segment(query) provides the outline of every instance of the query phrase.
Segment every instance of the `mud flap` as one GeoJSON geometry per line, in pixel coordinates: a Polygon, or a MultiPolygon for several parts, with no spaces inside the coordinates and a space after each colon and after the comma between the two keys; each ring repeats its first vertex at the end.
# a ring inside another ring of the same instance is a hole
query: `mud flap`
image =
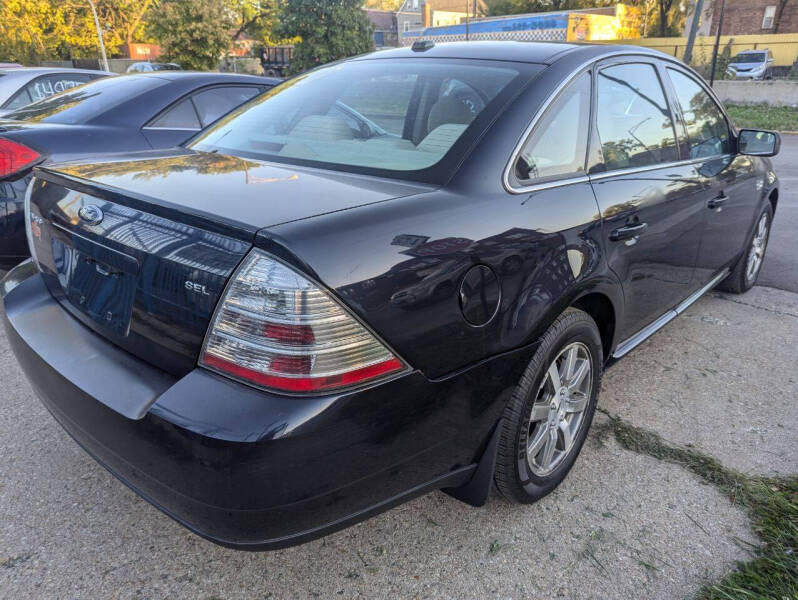
{"type": "Polygon", "coordinates": [[[498,422],[471,479],[465,485],[455,488],[443,488],[443,492],[461,501],[476,507],[480,507],[485,505],[489,496],[496,463],[499,438],[499,424],[498,422]]]}

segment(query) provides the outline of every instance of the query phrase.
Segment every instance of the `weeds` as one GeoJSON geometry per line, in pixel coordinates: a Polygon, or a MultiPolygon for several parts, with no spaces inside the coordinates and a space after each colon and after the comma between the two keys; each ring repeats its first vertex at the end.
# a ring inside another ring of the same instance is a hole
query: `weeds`
{"type": "Polygon", "coordinates": [[[755,556],[750,562],[739,562],[735,571],[727,575],[718,583],[705,585],[698,594],[699,600],[742,600],[757,599],[790,600],[798,598],[798,476],[779,478],[750,477],[723,466],[715,459],[693,449],[674,446],[662,439],[658,434],[635,427],[614,416],[609,416],[609,421],[601,427],[613,435],[624,448],[683,466],[722,491],[731,501],[747,510],[762,541],[762,545],[751,549],[755,556]]]}
{"type": "Polygon", "coordinates": [[[789,106],[771,106],[762,104],[746,105],[730,104],[726,103],[726,107],[729,114],[737,126],[780,131],[798,131],[798,108],[789,106]]]}

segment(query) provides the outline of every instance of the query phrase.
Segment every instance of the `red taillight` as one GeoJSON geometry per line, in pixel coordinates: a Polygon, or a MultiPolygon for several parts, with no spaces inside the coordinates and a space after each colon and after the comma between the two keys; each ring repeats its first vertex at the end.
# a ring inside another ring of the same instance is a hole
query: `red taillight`
{"type": "Polygon", "coordinates": [[[352,386],[405,370],[406,366],[378,339],[332,298],[330,294],[292,269],[259,250],[254,250],[242,263],[225,293],[207,335],[200,360],[202,366],[251,384],[280,391],[303,393],[326,391],[352,386]]]}
{"type": "Polygon", "coordinates": [[[22,170],[39,159],[41,155],[28,147],[10,140],[0,138],[0,177],[6,177],[14,174],[22,170]]]}

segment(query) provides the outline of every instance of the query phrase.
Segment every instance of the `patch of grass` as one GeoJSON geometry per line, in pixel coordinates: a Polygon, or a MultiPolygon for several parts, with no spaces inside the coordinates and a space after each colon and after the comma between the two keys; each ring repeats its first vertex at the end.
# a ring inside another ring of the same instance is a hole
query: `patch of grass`
{"type": "Polygon", "coordinates": [[[737,565],[737,570],[727,575],[717,584],[704,586],[697,597],[701,600],[737,600],[764,599],[782,600],[798,598],[798,476],[778,478],[751,477],[726,468],[715,459],[693,449],[674,446],[662,439],[658,434],[635,427],[611,415],[608,422],[602,426],[607,432],[611,432],[620,445],[630,450],[681,465],[724,492],[730,500],[746,509],[754,523],[754,528],[762,540],[761,546],[753,549],[754,559],[737,565]]]}
{"type": "Polygon", "coordinates": [[[726,104],[727,111],[738,127],[743,127],[781,131],[798,131],[798,108],[787,106],[770,106],[762,104],[748,105],[726,104]]]}

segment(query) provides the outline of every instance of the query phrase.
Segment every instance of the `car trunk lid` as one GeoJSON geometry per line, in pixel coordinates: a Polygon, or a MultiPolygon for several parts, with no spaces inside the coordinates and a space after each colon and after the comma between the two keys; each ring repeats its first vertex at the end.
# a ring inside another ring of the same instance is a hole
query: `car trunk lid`
{"type": "Polygon", "coordinates": [[[269,166],[249,165],[250,174],[242,173],[242,159],[207,154],[197,160],[195,155],[51,168],[39,168],[30,191],[29,242],[49,290],[68,312],[98,333],[133,354],[179,377],[194,368],[212,314],[232,273],[251,247],[257,231],[270,224],[301,218],[363,202],[384,200],[415,187],[362,181],[354,184],[340,180],[327,184],[328,200],[303,203],[302,198],[322,193],[322,176],[269,166]],[[228,185],[217,184],[214,177],[203,178],[197,171],[218,171],[228,185]],[[270,179],[262,185],[254,183],[257,195],[248,187],[253,177],[270,179]]]}

